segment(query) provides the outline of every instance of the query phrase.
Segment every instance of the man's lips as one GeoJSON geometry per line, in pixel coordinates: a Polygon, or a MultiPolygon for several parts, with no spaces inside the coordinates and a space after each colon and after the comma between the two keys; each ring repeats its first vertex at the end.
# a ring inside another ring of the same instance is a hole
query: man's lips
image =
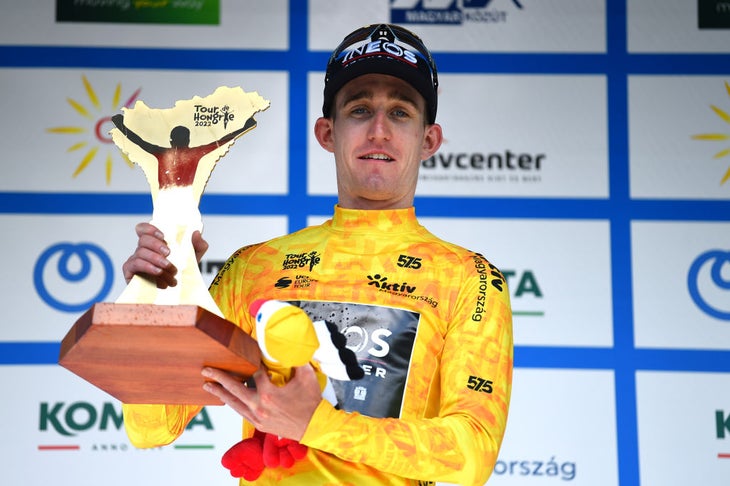
{"type": "Polygon", "coordinates": [[[359,156],[360,159],[371,160],[390,162],[394,160],[393,158],[388,155],[384,153],[370,153],[372,154],[367,154],[360,157],[359,156]]]}

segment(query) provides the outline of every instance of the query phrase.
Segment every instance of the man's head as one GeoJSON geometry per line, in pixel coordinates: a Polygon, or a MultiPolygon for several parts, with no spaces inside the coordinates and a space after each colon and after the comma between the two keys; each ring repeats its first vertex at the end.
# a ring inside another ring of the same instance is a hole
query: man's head
{"type": "Polygon", "coordinates": [[[170,141],[171,147],[184,148],[189,146],[190,138],[190,133],[189,129],[183,126],[176,126],[171,130],[170,135],[170,141]]]}
{"type": "Polygon", "coordinates": [[[437,98],[438,80],[436,67],[430,53],[418,36],[402,27],[390,24],[374,24],[356,30],[347,36],[332,54],[328,63],[325,81],[323,111],[324,117],[331,117],[333,113],[335,94],[348,82],[360,76],[368,74],[382,74],[389,75],[402,79],[415,88],[423,97],[426,103],[426,121],[430,124],[435,123],[437,107],[437,98]]]}

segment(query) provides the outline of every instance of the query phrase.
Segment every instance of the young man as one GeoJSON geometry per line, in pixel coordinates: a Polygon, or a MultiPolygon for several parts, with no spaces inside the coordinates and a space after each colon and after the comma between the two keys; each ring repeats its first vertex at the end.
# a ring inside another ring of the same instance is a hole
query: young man
{"type": "MultiPolygon", "coordinates": [[[[338,187],[338,203],[331,221],[265,243],[244,247],[234,254],[209,289],[226,317],[250,334],[255,326],[247,308],[256,299],[279,299],[299,305],[314,320],[327,320],[348,336],[348,341],[366,375],[359,381],[332,382],[337,393],[336,406],[324,399],[312,367],[297,367],[291,381],[281,388],[273,385],[264,369],[255,374],[256,387],[251,389],[223,371],[205,368],[202,373],[209,381],[204,387],[244,417],[247,436],[255,429],[298,441],[309,448],[306,456],[289,468],[265,469],[256,484],[310,485],[429,484],[437,482],[482,485],[492,472],[505,429],[511,388],[513,358],[511,313],[507,285],[501,273],[481,255],[436,238],[417,222],[413,205],[420,162],[436,153],[442,141],[441,127],[435,123],[438,85],[436,68],[426,47],[416,35],[395,25],[371,25],[349,34],[329,59],[325,81],[323,115],[315,124],[315,136],[324,149],[334,154],[338,187]],[[286,286],[295,275],[306,274],[308,285],[286,286]],[[303,257],[310,263],[304,269],[286,264],[303,257]]],[[[174,441],[199,407],[152,405],[125,405],[125,424],[133,444],[144,448],[174,441]]],[[[150,224],[140,224],[138,248],[124,266],[125,279],[138,272],[155,277],[161,286],[175,285],[174,270],[164,257],[167,251],[162,235],[150,224]]],[[[208,246],[197,233],[194,244],[201,254],[208,246]]]]}

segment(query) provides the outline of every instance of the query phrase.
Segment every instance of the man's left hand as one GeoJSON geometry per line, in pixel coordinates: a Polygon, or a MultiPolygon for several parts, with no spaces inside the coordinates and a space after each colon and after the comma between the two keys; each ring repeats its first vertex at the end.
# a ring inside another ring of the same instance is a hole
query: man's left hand
{"type": "Polygon", "coordinates": [[[209,381],[204,384],[204,389],[232,408],[258,430],[298,441],[302,438],[313,414],[322,399],[321,390],[314,370],[309,364],[294,368],[293,377],[283,386],[279,387],[272,383],[265,369],[259,369],[253,376],[257,388],[249,388],[235,376],[222,370],[208,367],[203,368],[201,374],[209,381]]]}

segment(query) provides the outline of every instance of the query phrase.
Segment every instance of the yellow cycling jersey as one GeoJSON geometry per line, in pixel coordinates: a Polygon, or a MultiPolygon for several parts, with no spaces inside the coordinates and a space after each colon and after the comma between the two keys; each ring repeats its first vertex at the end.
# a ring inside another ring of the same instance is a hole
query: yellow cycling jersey
{"type": "MultiPolygon", "coordinates": [[[[289,469],[266,469],[256,484],[299,485],[417,485],[438,482],[484,485],[494,467],[505,428],[510,397],[513,361],[512,324],[508,290],[503,275],[480,254],[439,239],[418,223],[414,208],[380,211],[341,209],[338,205],[331,220],[280,238],[240,249],[228,260],[209,288],[225,317],[251,334],[255,325],[247,309],[256,299],[278,299],[300,306],[314,320],[325,320],[338,326],[365,372],[364,379],[349,381],[330,380],[337,398],[331,402],[323,399],[314,414],[301,442],[309,447],[308,455],[289,469]]],[[[192,406],[125,405],[125,425],[134,445],[150,447],[172,442],[198,411],[192,406]]],[[[253,429],[246,425],[243,436],[251,436],[253,429]]]]}

